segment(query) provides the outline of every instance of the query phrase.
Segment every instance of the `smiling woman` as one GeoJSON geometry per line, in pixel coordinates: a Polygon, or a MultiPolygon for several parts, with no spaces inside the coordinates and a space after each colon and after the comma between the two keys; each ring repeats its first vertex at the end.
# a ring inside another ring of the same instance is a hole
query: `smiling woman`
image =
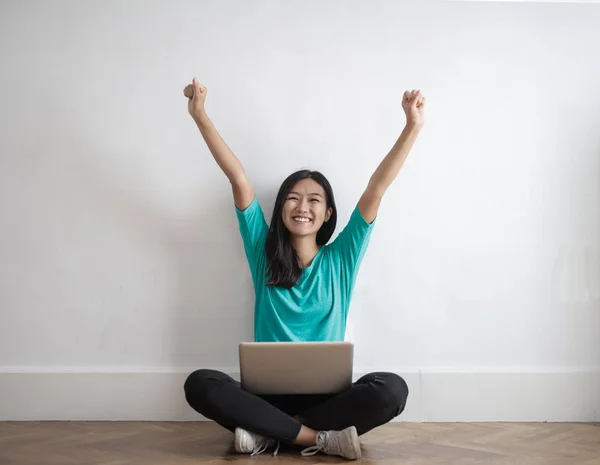
{"type": "MultiPolygon", "coordinates": [[[[279,189],[269,226],[242,165],[225,143],[205,113],[204,106],[207,90],[195,80],[183,90],[188,100],[188,108],[216,161],[231,182],[239,227],[255,290],[254,319],[255,342],[305,341],[343,341],[349,306],[357,273],[368,244],[382,197],[400,170],[423,124],[425,99],[418,90],[404,92],[402,105],[407,117],[407,123],[397,142],[371,177],[347,224],[332,243],[328,243],[336,227],[337,211],[332,188],[326,177],[318,171],[300,170],[287,177],[279,189]]],[[[190,375],[184,384],[186,399],[195,410],[235,433],[235,447],[238,452],[257,454],[279,441],[309,446],[303,453],[308,455],[319,451],[352,459],[362,457],[358,436],[389,421],[404,410],[409,388],[400,376],[390,373],[372,373],[362,377],[344,392],[325,397],[284,395],[271,399],[244,391],[239,383],[222,372],[200,369],[190,375]]]]}
{"type": "Polygon", "coordinates": [[[292,174],[281,185],[275,203],[270,227],[267,235],[265,248],[268,264],[267,273],[269,277],[267,285],[284,287],[289,289],[297,283],[301,276],[302,270],[310,265],[322,246],[326,245],[335,230],[337,219],[337,212],[332,188],[329,181],[318,171],[301,170],[292,174]]]}

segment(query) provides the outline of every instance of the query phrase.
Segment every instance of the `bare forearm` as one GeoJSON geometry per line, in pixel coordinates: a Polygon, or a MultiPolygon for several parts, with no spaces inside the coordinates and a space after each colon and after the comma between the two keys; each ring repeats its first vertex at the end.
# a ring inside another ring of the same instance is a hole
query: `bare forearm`
{"type": "Polygon", "coordinates": [[[424,109],[426,100],[420,91],[415,90],[411,92],[407,90],[403,96],[402,106],[407,118],[406,125],[395,144],[370,178],[369,183],[359,201],[358,206],[359,212],[369,224],[375,220],[384,194],[388,188],[397,176],[415,142],[424,122],[424,109]]]}
{"type": "Polygon", "coordinates": [[[232,188],[235,205],[240,210],[245,210],[251,203],[255,197],[255,193],[251,184],[247,177],[244,169],[241,163],[224,141],[206,114],[205,109],[205,102],[207,94],[207,89],[194,77],[191,84],[187,85],[184,89],[183,94],[188,100],[188,111],[197,125],[209,149],[215,160],[230,181],[232,188]]]}
{"type": "Polygon", "coordinates": [[[369,183],[369,190],[377,196],[382,197],[385,192],[394,180],[398,174],[413,146],[421,129],[421,125],[415,125],[407,124],[396,142],[390,151],[380,164],[371,177],[369,183]]]}
{"type": "Polygon", "coordinates": [[[232,184],[237,184],[243,182],[246,176],[243,166],[239,160],[225,142],[205,112],[194,119],[209,149],[215,160],[232,184]]]}

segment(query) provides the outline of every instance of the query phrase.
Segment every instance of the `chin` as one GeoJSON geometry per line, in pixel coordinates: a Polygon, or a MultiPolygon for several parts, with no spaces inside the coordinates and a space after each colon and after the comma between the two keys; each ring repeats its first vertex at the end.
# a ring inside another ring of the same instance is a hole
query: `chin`
{"type": "Polygon", "coordinates": [[[311,235],[316,233],[316,231],[309,230],[305,229],[291,228],[293,229],[288,228],[291,233],[297,236],[306,236],[311,235]]]}
{"type": "Polygon", "coordinates": [[[304,236],[313,235],[315,234],[319,231],[313,227],[310,228],[306,228],[301,226],[299,227],[295,225],[291,227],[287,225],[286,224],[287,229],[293,234],[297,236],[304,236]]]}

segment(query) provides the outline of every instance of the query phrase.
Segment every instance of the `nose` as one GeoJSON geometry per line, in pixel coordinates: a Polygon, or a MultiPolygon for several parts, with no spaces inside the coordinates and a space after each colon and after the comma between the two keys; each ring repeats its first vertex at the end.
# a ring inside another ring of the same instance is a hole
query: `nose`
{"type": "Polygon", "coordinates": [[[304,199],[302,199],[298,204],[298,211],[301,212],[308,212],[308,200],[304,199]]]}

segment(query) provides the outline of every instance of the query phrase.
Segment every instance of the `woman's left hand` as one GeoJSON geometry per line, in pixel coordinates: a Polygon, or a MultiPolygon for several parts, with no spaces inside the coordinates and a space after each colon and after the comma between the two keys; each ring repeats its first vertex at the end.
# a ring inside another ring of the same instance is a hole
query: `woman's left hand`
{"type": "Polygon", "coordinates": [[[407,120],[407,125],[411,125],[421,127],[424,123],[424,109],[426,101],[426,98],[422,95],[420,90],[412,90],[412,92],[406,90],[403,96],[402,105],[405,112],[407,120]]]}

